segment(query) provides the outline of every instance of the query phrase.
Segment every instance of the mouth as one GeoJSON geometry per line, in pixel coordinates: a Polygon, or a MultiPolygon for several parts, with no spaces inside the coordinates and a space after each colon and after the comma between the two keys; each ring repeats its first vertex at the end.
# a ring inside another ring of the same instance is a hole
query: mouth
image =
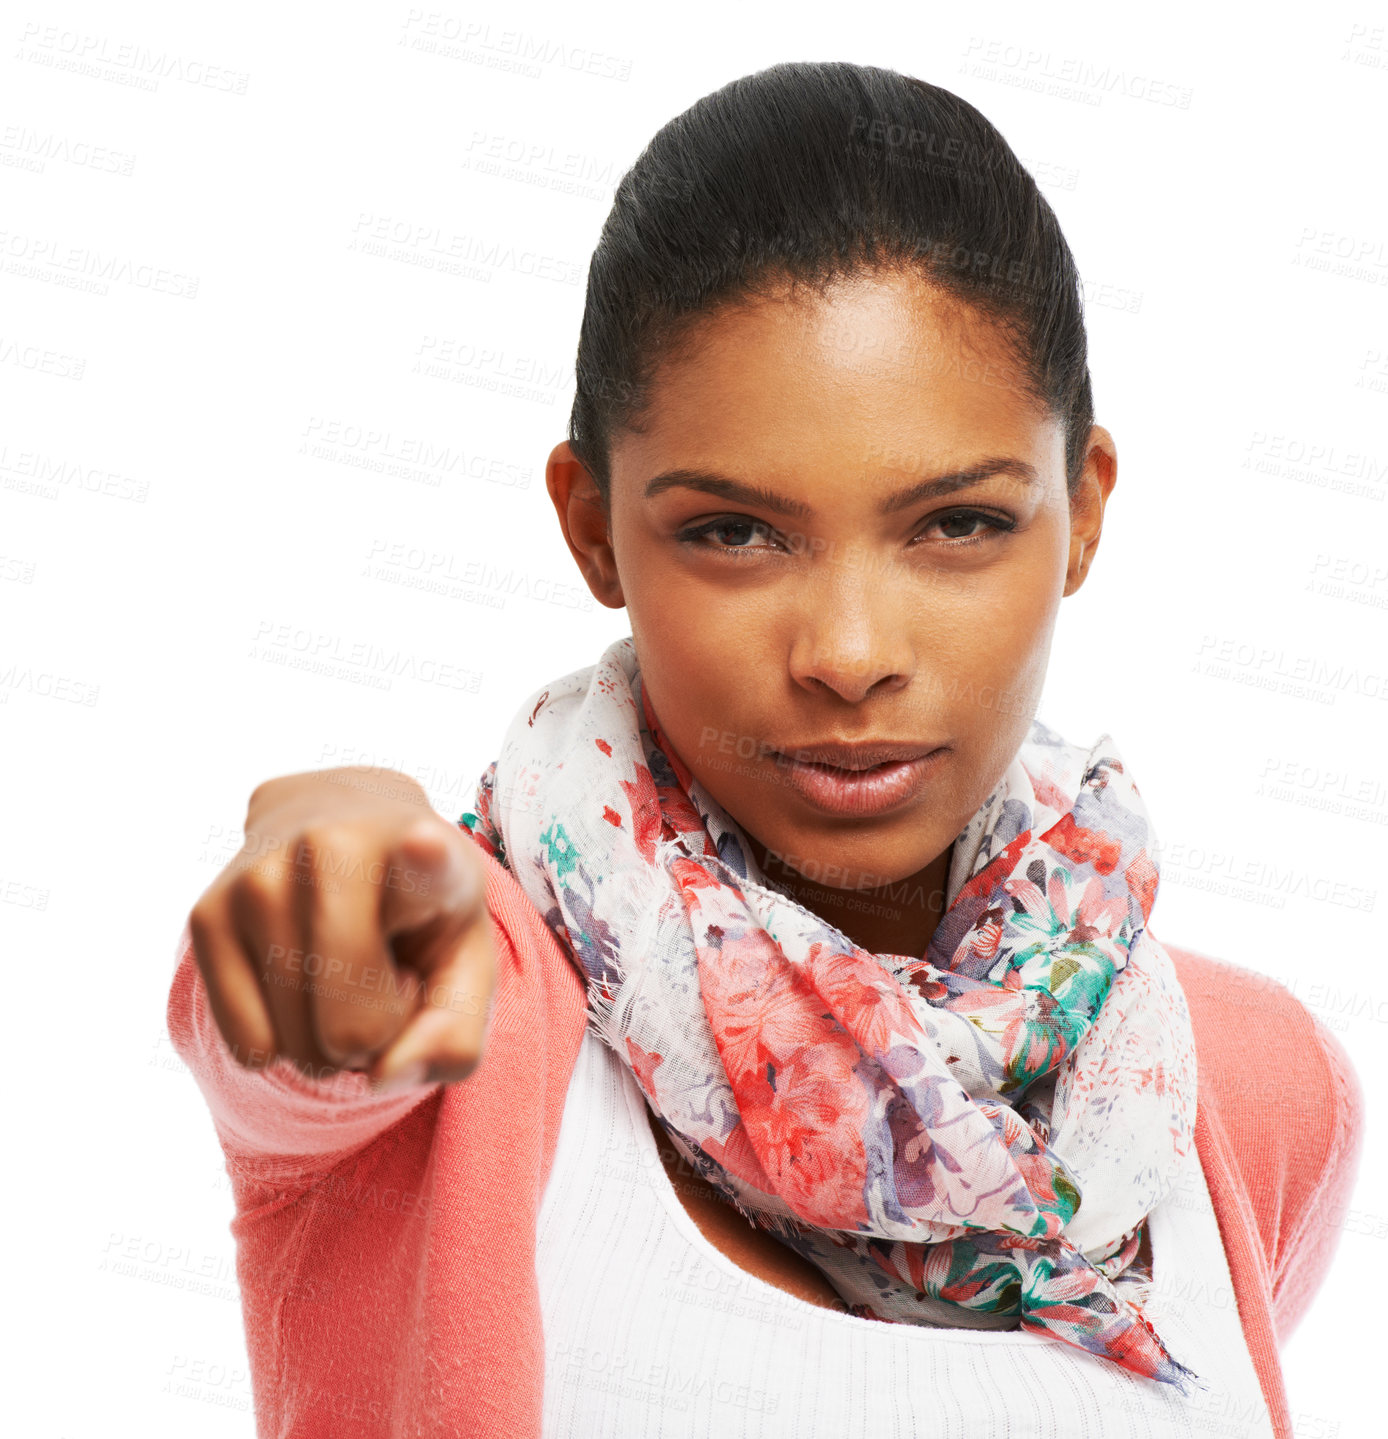
{"type": "Polygon", "coordinates": [[[942,742],[884,741],[833,741],[784,747],[773,752],[796,762],[814,763],[844,770],[864,770],[887,762],[908,761],[924,757],[943,747],[942,742]]]}
{"type": "Polygon", "coordinates": [[[910,742],[866,742],[859,744],[836,743],[801,746],[771,753],[786,782],[811,806],[825,813],[858,816],[878,815],[892,811],[911,801],[940,767],[949,752],[949,746],[910,742]]]}

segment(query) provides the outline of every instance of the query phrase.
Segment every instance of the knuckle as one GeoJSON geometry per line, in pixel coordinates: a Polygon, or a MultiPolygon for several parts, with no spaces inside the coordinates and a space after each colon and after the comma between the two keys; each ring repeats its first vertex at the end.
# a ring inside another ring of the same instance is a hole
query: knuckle
{"type": "Polygon", "coordinates": [[[450,837],[451,826],[433,809],[411,817],[401,835],[402,842],[409,847],[429,848],[446,844],[450,837]]]}
{"type": "Polygon", "coordinates": [[[263,912],[279,907],[284,882],[278,872],[263,866],[239,868],[230,880],[229,891],[233,904],[244,912],[251,911],[263,912]]]}
{"type": "Polygon", "coordinates": [[[295,847],[295,862],[314,868],[340,862],[343,857],[355,851],[360,845],[359,833],[354,827],[340,820],[314,822],[300,831],[295,847]]]}
{"type": "Polygon", "coordinates": [[[252,790],[248,798],[248,811],[254,809],[270,797],[280,783],[280,777],[270,777],[257,784],[252,790]]]}

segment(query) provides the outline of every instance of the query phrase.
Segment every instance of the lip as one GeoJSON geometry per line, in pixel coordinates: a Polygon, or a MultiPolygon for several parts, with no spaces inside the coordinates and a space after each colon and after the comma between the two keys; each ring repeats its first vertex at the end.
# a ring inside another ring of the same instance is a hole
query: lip
{"type": "Polygon", "coordinates": [[[917,743],[835,744],[800,746],[789,752],[773,751],[775,761],[791,787],[810,805],[827,813],[860,817],[890,812],[911,800],[938,769],[948,752],[948,746],[931,747],[917,743]]]}
{"type": "Polygon", "coordinates": [[[929,754],[944,745],[932,742],[880,740],[876,741],[828,741],[778,747],[776,753],[798,762],[812,762],[849,770],[864,769],[890,761],[912,760],[929,754]]]}

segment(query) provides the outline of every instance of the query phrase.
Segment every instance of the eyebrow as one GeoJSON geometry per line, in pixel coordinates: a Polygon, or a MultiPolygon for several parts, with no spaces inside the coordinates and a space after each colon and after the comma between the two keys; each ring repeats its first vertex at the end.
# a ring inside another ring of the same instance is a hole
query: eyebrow
{"type": "MultiPolygon", "coordinates": [[[[656,476],[647,483],[644,494],[649,499],[671,488],[687,488],[712,494],[729,501],[757,506],[778,514],[805,519],[812,518],[813,509],[807,502],[780,495],[766,488],[731,477],[699,469],[675,469],[656,476]]],[[[1035,484],[1040,476],[1033,465],[1012,457],[987,457],[969,467],[919,481],[885,498],[877,507],[882,515],[892,514],[922,501],[972,486],[995,475],[1009,475],[1028,485],[1035,484]]]]}

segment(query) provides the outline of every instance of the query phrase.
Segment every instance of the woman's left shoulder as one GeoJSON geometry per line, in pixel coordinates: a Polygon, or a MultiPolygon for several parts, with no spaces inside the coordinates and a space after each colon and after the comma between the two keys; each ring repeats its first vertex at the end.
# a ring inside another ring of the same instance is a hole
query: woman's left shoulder
{"type": "Polygon", "coordinates": [[[1196,1047],[1199,1104],[1216,1111],[1255,1214],[1268,1263],[1277,1310],[1279,1338],[1285,1340],[1311,1298],[1341,1234],[1363,1144],[1365,1093],[1342,1042],[1289,988],[1273,977],[1163,941],[1188,1001],[1196,1047]]]}

